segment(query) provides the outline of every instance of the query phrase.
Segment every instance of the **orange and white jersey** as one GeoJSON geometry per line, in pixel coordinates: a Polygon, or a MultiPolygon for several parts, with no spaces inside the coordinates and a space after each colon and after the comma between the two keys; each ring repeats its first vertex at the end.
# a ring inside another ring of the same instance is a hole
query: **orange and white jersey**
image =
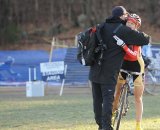
{"type": "Polygon", "coordinates": [[[139,57],[141,57],[141,46],[132,45],[128,46],[126,44],[123,48],[126,53],[125,57],[124,55],[124,60],[130,61],[134,61],[138,60],[139,57]]]}

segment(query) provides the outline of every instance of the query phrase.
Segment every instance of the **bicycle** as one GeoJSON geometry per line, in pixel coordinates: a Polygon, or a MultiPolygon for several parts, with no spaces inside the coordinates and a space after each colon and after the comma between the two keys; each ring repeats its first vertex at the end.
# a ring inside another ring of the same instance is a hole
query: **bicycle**
{"type": "Polygon", "coordinates": [[[145,73],[145,82],[146,80],[145,85],[145,91],[147,94],[154,95],[158,95],[160,92],[160,86],[159,88],[160,83],[158,83],[158,78],[155,76],[159,74],[156,73],[160,73],[160,69],[156,68],[147,67],[145,73]]]}
{"type": "Polygon", "coordinates": [[[120,125],[121,121],[121,119],[124,115],[125,117],[129,109],[129,101],[128,97],[130,93],[131,95],[130,90],[130,88],[133,87],[133,75],[141,75],[141,73],[139,72],[133,72],[121,69],[120,72],[123,72],[127,74],[126,78],[126,82],[125,83],[121,88],[121,95],[119,101],[119,106],[117,111],[116,112],[115,118],[111,121],[113,121],[112,124],[115,129],[115,130],[119,130],[120,125]]]}

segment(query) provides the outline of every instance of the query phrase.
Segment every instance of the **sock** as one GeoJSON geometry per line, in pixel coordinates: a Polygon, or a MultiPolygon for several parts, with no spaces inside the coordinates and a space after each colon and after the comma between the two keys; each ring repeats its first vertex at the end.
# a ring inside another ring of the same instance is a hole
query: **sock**
{"type": "Polygon", "coordinates": [[[136,122],[136,126],[139,127],[141,127],[141,122],[136,122]]]}

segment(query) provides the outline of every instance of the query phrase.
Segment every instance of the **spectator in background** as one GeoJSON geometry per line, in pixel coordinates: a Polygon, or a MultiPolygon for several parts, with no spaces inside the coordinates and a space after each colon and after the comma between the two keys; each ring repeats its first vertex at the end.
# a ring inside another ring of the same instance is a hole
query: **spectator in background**
{"type": "Polygon", "coordinates": [[[152,54],[151,48],[151,44],[146,45],[142,46],[142,56],[145,64],[145,68],[146,68],[151,64],[152,54]]]}
{"type": "Polygon", "coordinates": [[[6,62],[1,63],[0,66],[0,81],[14,81],[18,80],[21,76],[20,74],[16,72],[12,69],[12,65],[14,64],[15,60],[13,57],[9,56],[8,56],[5,61],[6,62]]]}
{"type": "Polygon", "coordinates": [[[142,55],[147,56],[145,57],[151,58],[152,57],[151,44],[146,45],[142,46],[142,55]]]}

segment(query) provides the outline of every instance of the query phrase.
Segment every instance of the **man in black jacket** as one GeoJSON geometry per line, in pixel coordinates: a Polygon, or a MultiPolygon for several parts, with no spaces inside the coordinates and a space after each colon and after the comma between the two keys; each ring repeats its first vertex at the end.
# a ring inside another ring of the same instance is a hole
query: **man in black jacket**
{"type": "Polygon", "coordinates": [[[104,52],[102,64],[100,65],[96,62],[92,67],[91,65],[90,71],[89,78],[92,84],[93,104],[96,123],[98,124],[99,128],[99,130],[113,130],[112,125],[111,127],[112,108],[112,104],[114,97],[114,93],[118,75],[123,59],[125,53],[121,47],[117,45],[115,39],[114,41],[113,35],[115,35],[113,32],[116,30],[116,35],[120,38],[125,42],[123,43],[134,45],[138,45],[140,46],[148,44],[150,39],[149,36],[143,33],[136,31],[132,30],[128,27],[125,26],[127,14],[128,14],[126,10],[123,6],[117,6],[113,8],[112,12],[112,16],[107,19],[101,32],[102,37],[104,44],[106,44],[107,48],[104,52]]]}

